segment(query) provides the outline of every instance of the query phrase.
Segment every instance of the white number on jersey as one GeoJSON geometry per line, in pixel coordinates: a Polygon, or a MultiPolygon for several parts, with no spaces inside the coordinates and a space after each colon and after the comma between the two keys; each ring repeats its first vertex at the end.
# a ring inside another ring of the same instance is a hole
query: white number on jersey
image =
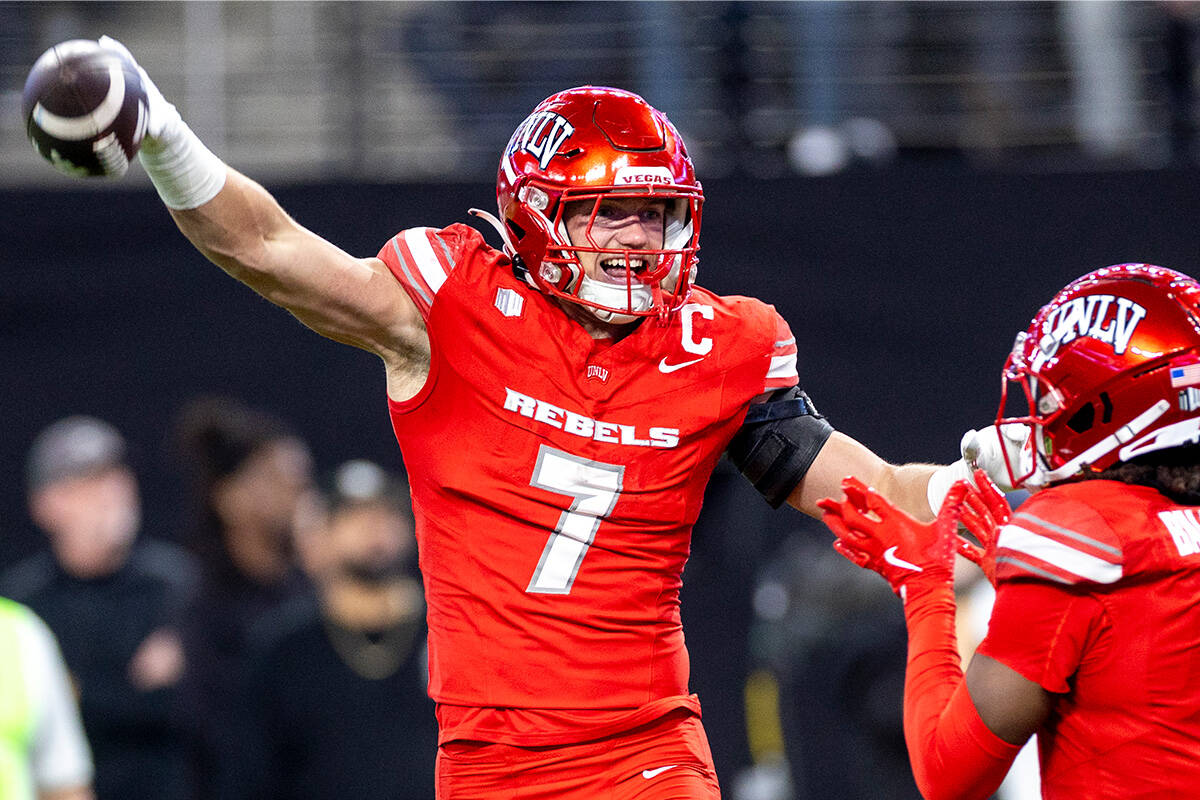
{"type": "Polygon", "coordinates": [[[559,518],[554,532],[549,538],[526,591],[530,593],[568,594],[602,519],[612,511],[622,490],[624,467],[587,460],[542,444],[530,483],[535,487],[571,497],[572,502],[559,518]]]}

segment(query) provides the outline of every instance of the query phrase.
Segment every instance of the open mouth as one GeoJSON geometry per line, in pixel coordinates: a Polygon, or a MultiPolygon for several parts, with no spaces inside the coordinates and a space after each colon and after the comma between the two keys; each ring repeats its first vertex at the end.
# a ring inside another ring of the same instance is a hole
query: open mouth
{"type": "Polygon", "coordinates": [[[602,271],[607,277],[618,280],[623,283],[632,278],[636,280],[643,273],[650,269],[650,260],[644,257],[632,256],[614,256],[600,259],[599,264],[602,271]]]}

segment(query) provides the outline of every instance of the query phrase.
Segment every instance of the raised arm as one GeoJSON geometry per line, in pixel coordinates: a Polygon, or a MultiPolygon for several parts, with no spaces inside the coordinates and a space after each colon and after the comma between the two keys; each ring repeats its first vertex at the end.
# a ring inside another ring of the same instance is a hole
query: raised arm
{"type": "Polygon", "coordinates": [[[238,172],[227,167],[225,184],[212,199],[195,208],[170,210],[181,232],[211,261],[270,301],[287,309],[305,324],[324,336],[380,354],[390,365],[412,360],[422,361],[428,349],[423,323],[415,306],[381,260],[356,258],[293,221],[264,188],[238,172]]]}
{"type": "MultiPolygon", "coordinates": [[[[183,234],[210,260],[272,302],[287,309],[302,322],[324,336],[379,354],[388,366],[389,390],[398,400],[409,393],[404,386],[424,378],[428,360],[428,341],[422,318],[412,301],[380,260],[356,258],[295,222],[263,187],[229,167],[205,147],[141,69],[148,100],[148,122],[138,157],[183,234]]],[[[99,43],[134,59],[121,44],[105,36],[99,43]]]]}

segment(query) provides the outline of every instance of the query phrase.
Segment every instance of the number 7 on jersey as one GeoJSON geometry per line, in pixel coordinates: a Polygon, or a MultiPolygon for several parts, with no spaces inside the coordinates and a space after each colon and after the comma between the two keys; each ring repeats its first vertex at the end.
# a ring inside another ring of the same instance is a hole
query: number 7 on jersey
{"type": "Polygon", "coordinates": [[[587,460],[542,444],[530,483],[534,487],[571,497],[572,501],[560,517],[553,533],[548,540],[526,591],[530,593],[568,594],[601,521],[613,510],[623,486],[624,467],[587,460]]]}

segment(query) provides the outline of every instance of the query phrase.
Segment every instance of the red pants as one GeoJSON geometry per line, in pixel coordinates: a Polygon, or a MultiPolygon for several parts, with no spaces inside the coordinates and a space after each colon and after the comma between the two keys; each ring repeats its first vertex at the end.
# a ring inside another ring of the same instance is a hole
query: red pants
{"type": "Polygon", "coordinates": [[[693,715],[673,712],[654,722],[608,738],[578,744],[532,747],[465,741],[449,741],[439,748],[436,765],[437,800],[680,800],[719,800],[720,792],[709,746],[700,720],[693,715]]]}

